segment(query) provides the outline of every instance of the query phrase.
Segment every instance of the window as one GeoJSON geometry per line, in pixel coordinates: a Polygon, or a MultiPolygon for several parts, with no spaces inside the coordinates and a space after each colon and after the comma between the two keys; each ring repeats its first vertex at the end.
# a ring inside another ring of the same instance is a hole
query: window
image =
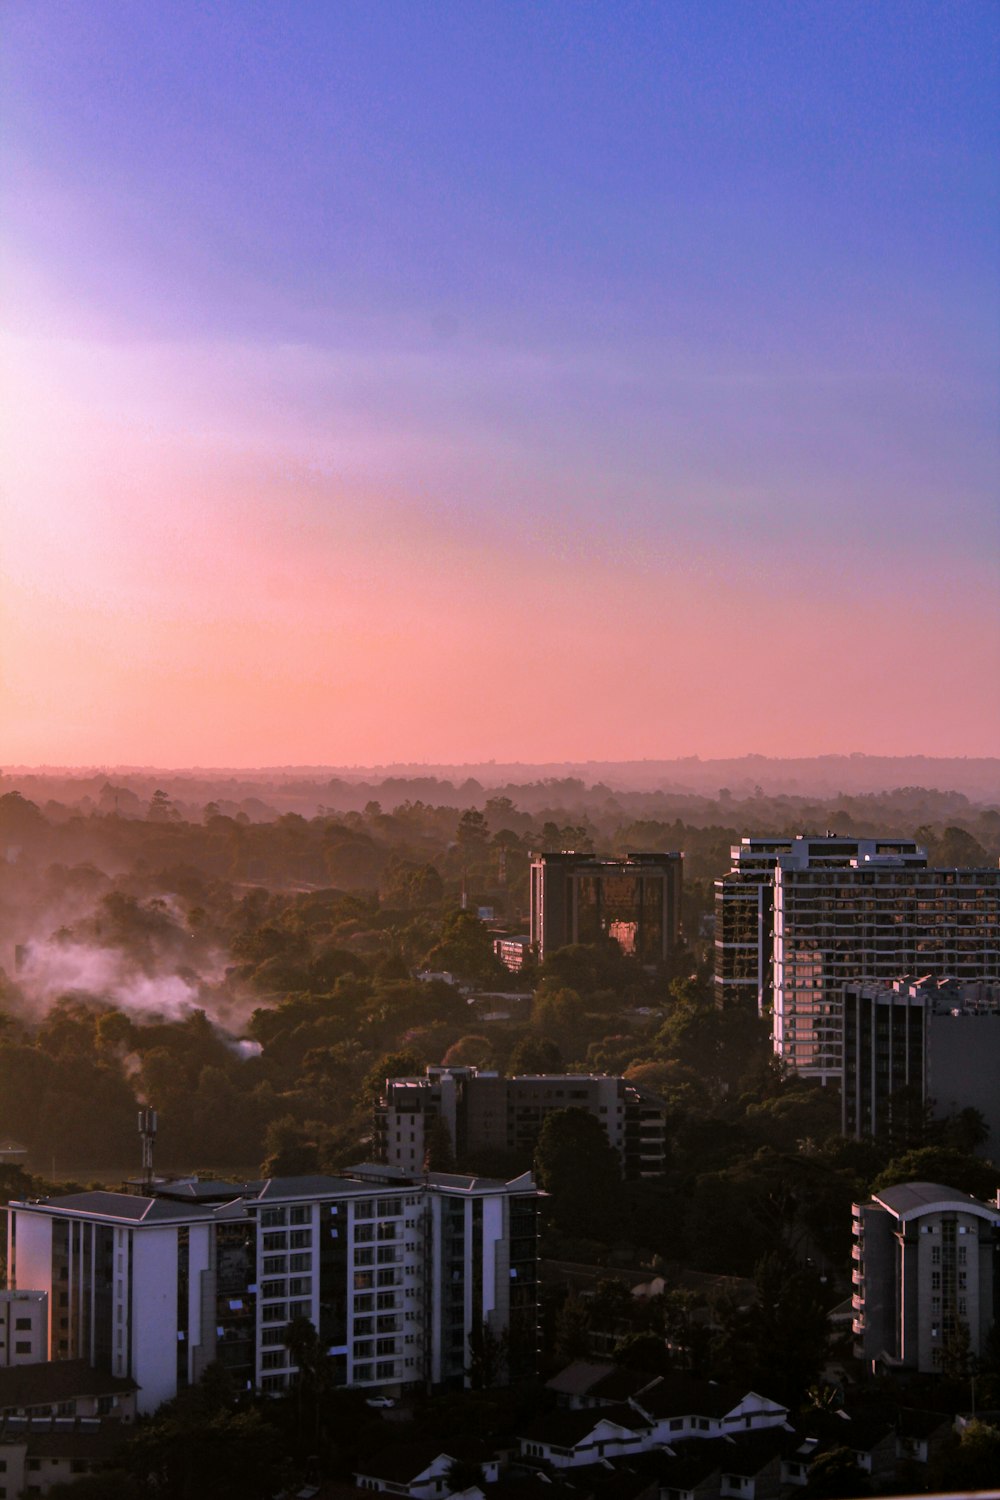
{"type": "Polygon", "coordinates": [[[311,1244],[311,1233],[307,1230],[293,1230],[289,1236],[289,1244],[292,1249],[310,1248],[311,1244]]]}
{"type": "Polygon", "coordinates": [[[373,1333],[373,1329],[374,1321],[372,1317],[368,1316],[354,1319],[354,1330],[355,1336],[369,1335],[373,1333]]]}
{"type": "Polygon", "coordinates": [[[15,1342],[15,1353],[20,1355],[32,1353],[32,1346],[30,1340],[19,1340],[15,1342]]]}
{"type": "Polygon", "coordinates": [[[307,1277],[292,1277],[289,1283],[289,1294],[292,1296],[307,1296],[311,1294],[311,1280],[307,1277]]]}
{"type": "Polygon", "coordinates": [[[261,1217],[261,1224],[263,1228],[271,1228],[283,1225],[287,1222],[286,1217],[286,1210],[272,1208],[263,1210],[261,1217]]]}
{"type": "Polygon", "coordinates": [[[15,1331],[31,1331],[31,1322],[30,1318],[15,1318],[15,1331]]]}
{"type": "Polygon", "coordinates": [[[301,1253],[290,1256],[289,1268],[292,1272],[311,1271],[311,1255],[307,1253],[301,1253]]]}
{"type": "Polygon", "coordinates": [[[263,1272],[265,1276],[269,1275],[278,1274],[285,1272],[287,1268],[287,1258],[284,1256],[272,1256],[270,1257],[265,1257],[263,1264],[263,1272]]]}
{"type": "Polygon", "coordinates": [[[283,1349],[266,1351],[262,1354],[262,1368],[266,1370],[269,1369],[282,1368],[287,1362],[287,1356],[283,1349]]]}
{"type": "Polygon", "coordinates": [[[309,1224],[311,1221],[311,1208],[308,1206],[298,1206],[291,1209],[288,1221],[292,1224],[309,1224]]]}

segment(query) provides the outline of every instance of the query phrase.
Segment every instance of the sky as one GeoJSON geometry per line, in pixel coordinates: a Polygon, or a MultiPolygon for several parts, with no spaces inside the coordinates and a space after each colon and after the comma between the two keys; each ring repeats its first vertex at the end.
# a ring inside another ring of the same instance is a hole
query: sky
{"type": "Polygon", "coordinates": [[[835,753],[1000,754],[1000,6],[975,0],[547,2],[171,0],[169,4],[8,0],[0,13],[0,251],[3,308],[0,586],[0,764],[247,766],[835,753]]]}

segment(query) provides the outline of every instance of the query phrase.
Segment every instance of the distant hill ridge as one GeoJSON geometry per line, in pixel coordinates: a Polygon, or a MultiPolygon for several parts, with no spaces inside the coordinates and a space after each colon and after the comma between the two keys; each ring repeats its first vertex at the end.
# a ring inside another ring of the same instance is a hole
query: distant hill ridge
{"type": "Polygon", "coordinates": [[[99,787],[110,777],[124,779],[137,790],[164,781],[219,785],[224,782],[260,789],[294,782],[384,785],[404,796],[427,798],[437,790],[442,797],[451,789],[471,792],[574,779],[588,788],[606,787],[609,792],[658,791],[716,797],[723,791],[741,799],[759,790],[766,795],[824,796],[873,794],[907,786],[960,793],[975,802],[1000,802],[1000,757],[883,756],[854,754],[780,758],[753,754],[723,759],[681,758],[547,762],[390,763],[370,766],[315,765],[248,767],[8,767],[0,778],[0,792],[17,788],[25,794],[55,795],[53,784],[91,782],[99,787]]]}

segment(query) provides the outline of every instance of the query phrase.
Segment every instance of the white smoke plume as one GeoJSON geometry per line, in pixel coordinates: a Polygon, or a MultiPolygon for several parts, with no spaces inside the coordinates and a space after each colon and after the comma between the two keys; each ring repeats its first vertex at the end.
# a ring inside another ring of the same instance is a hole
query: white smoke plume
{"type": "Polygon", "coordinates": [[[26,944],[16,978],[19,986],[33,1007],[45,1009],[62,996],[82,993],[108,1002],[132,1014],[134,1019],[182,1021],[200,1006],[198,984],[176,974],[151,976],[138,969],[120,950],[97,948],[74,942],[63,943],[48,941],[26,944]]]}

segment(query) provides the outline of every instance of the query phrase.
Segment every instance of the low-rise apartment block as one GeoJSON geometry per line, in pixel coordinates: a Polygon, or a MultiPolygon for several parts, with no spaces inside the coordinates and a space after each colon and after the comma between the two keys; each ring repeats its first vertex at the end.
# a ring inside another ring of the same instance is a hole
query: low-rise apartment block
{"type": "Polygon", "coordinates": [[[471,1362],[471,1344],[485,1329],[509,1342],[509,1373],[520,1374],[533,1367],[536,1328],[537,1190],[529,1173],[510,1182],[448,1174],[409,1175],[385,1166],[363,1165],[342,1176],[273,1179],[243,1186],[195,1181],[158,1183],[144,1194],[88,1192],[10,1205],[8,1268],[16,1288],[43,1291],[49,1299],[48,1358],[79,1359],[139,1385],[139,1410],[150,1411],[200,1376],[217,1359],[241,1387],[279,1392],[295,1371],[288,1324],[306,1318],[316,1329],[338,1384],[397,1391],[464,1381],[471,1362]]]}
{"type": "Polygon", "coordinates": [[[508,1152],[530,1157],[546,1116],[556,1110],[581,1109],[599,1119],[628,1179],[656,1175],[664,1170],[667,1155],[666,1108],[657,1097],[620,1077],[598,1074],[556,1074],[522,1075],[511,1078],[470,1067],[429,1066],[423,1076],[387,1079],[375,1112],[376,1153],[389,1165],[413,1173],[422,1169],[436,1120],[444,1123],[458,1159],[478,1153],[508,1152]]]}

